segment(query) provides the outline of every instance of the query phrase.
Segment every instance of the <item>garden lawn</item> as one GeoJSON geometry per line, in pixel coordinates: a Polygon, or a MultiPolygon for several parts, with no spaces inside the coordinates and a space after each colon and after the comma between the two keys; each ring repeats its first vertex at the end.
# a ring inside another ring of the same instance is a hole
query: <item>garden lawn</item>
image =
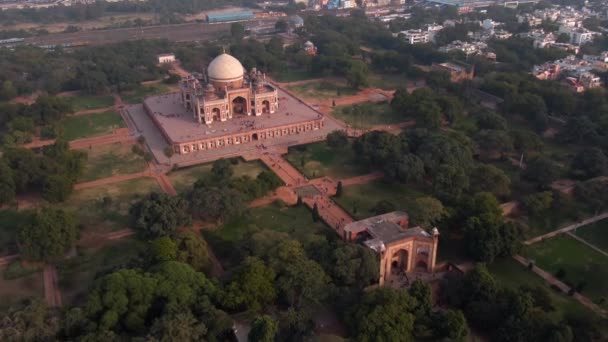
{"type": "Polygon", "coordinates": [[[74,111],[88,110],[106,108],[114,105],[114,97],[111,95],[83,95],[80,94],[72,96],[66,97],[73,107],[74,111]]]}
{"type": "Polygon", "coordinates": [[[357,129],[368,129],[380,125],[391,125],[406,121],[409,119],[392,110],[388,102],[367,102],[353,105],[336,107],[332,111],[332,116],[339,120],[344,122],[350,126],[357,129]]]}
{"type": "Polygon", "coordinates": [[[60,122],[60,126],[61,136],[69,141],[78,139],[110,134],[117,128],[122,128],[127,127],[119,113],[112,111],[97,113],[74,116],[69,116],[60,122]]]}
{"type": "Polygon", "coordinates": [[[24,215],[10,209],[2,209],[0,212],[0,256],[9,255],[17,252],[17,247],[16,242],[19,226],[23,223],[26,218],[24,215]]]}
{"type": "Polygon", "coordinates": [[[562,280],[567,284],[574,286],[585,283],[582,293],[598,304],[603,299],[608,299],[608,262],[608,258],[578,241],[566,235],[559,235],[554,237],[526,247],[524,255],[529,259],[533,260],[537,266],[555,275],[561,269],[565,272],[565,276],[562,280]]]}
{"type": "Polygon", "coordinates": [[[256,232],[263,230],[268,230],[286,233],[289,237],[300,241],[305,247],[312,242],[326,236],[337,236],[321,222],[313,222],[311,212],[306,206],[288,207],[281,202],[276,202],[267,206],[250,209],[247,216],[227,223],[215,230],[205,232],[205,237],[224,265],[236,265],[244,255],[243,243],[256,232]]]}
{"type": "Polygon", "coordinates": [[[90,149],[84,150],[89,155],[85,165],[85,169],[78,182],[85,182],[121,174],[130,174],[144,171],[148,166],[142,156],[132,152],[130,145],[125,145],[121,143],[115,143],[95,146],[90,149]]]}
{"type": "Polygon", "coordinates": [[[0,276],[0,308],[4,313],[10,307],[18,305],[20,301],[29,298],[33,298],[44,299],[44,289],[42,272],[38,272],[28,276],[10,280],[6,280],[3,276],[0,276]]]}
{"type": "Polygon", "coordinates": [[[581,317],[595,316],[595,313],[588,309],[571,297],[566,294],[553,289],[540,277],[512,258],[504,258],[497,260],[488,266],[489,271],[497,281],[501,285],[516,289],[522,286],[528,286],[533,287],[540,286],[546,288],[549,292],[554,306],[556,310],[551,315],[553,319],[557,322],[561,321],[568,314],[572,314],[581,317]]]}
{"type": "Polygon", "coordinates": [[[344,148],[340,149],[335,149],[331,148],[324,142],[323,142],[289,148],[289,153],[284,156],[289,162],[309,179],[327,176],[337,180],[354,177],[368,173],[370,170],[363,168],[356,162],[355,153],[350,144],[344,148]]]}
{"type": "Polygon", "coordinates": [[[291,82],[312,79],[315,77],[313,74],[308,71],[304,70],[300,70],[292,68],[287,68],[283,71],[272,75],[275,80],[279,82],[291,82]]]}
{"type": "MultiPolygon", "coordinates": [[[[212,163],[206,163],[208,164],[203,164],[180,169],[176,171],[173,171],[168,175],[174,187],[179,194],[190,190],[196,181],[201,178],[210,176],[212,167],[212,163]]],[[[233,177],[249,176],[254,179],[262,172],[268,169],[263,163],[257,160],[255,161],[247,162],[239,158],[231,160],[236,160],[237,164],[233,164],[233,177]]]]}
{"type": "Polygon", "coordinates": [[[369,84],[372,87],[379,88],[385,90],[394,90],[401,87],[405,88],[409,85],[414,85],[412,84],[408,84],[408,80],[405,74],[389,74],[383,73],[371,72],[368,78],[369,84]]]}
{"type": "Polygon", "coordinates": [[[576,230],[576,234],[591,244],[607,252],[608,252],[608,219],[605,219],[587,226],[581,227],[576,230]]]}
{"type": "Polygon", "coordinates": [[[84,303],[89,289],[98,275],[115,269],[121,266],[126,266],[142,252],[146,249],[147,243],[130,237],[126,239],[117,241],[98,249],[78,249],[78,256],[62,261],[58,266],[59,285],[65,304],[72,306],[84,303]]]}
{"type": "Polygon", "coordinates": [[[131,91],[124,92],[120,94],[121,98],[125,103],[134,104],[142,103],[145,97],[160,94],[167,93],[171,90],[165,85],[159,84],[154,84],[152,85],[141,85],[131,91]]]}
{"type": "Polygon", "coordinates": [[[129,223],[128,211],[131,205],[139,199],[153,191],[158,192],[162,192],[155,179],[149,178],[139,178],[131,180],[75,191],[66,202],[59,205],[62,208],[74,212],[78,218],[80,223],[84,226],[83,234],[90,233],[107,233],[116,230],[127,228],[129,223]],[[104,197],[108,198],[104,204],[104,197]]]}
{"type": "Polygon", "coordinates": [[[421,190],[409,185],[386,183],[382,181],[375,181],[364,184],[359,184],[344,187],[344,191],[342,197],[334,197],[334,200],[355,218],[358,220],[370,217],[376,215],[372,209],[380,200],[385,200],[391,202],[397,210],[403,210],[408,211],[408,208],[412,207],[416,198],[426,196],[421,190]]]}
{"type": "Polygon", "coordinates": [[[303,97],[315,100],[323,100],[348,95],[354,95],[358,91],[348,86],[344,80],[337,80],[329,79],[318,82],[314,81],[307,83],[288,86],[287,88],[302,97],[303,97]]]}

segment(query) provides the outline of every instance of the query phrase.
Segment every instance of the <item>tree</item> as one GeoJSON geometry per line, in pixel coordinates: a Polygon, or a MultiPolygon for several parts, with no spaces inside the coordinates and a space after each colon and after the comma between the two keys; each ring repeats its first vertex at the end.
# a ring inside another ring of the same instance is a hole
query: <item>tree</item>
{"type": "Polygon", "coordinates": [[[171,197],[166,194],[153,192],[143,199],[132,205],[129,211],[131,217],[135,228],[141,230],[146,236],[151,237],[172,236],[176,231],[176,229],[191,224],[191,217],[188,212],[188,203],[181,197],[171,197]]]}
{"type": "Polygon", "coordinates": [[[341,197],[343,193],[343,188],[342,181],[338,181],[337,188],[336,187],[336,192],[335,196],[337,197],[341,197]]]}
{"type": "Polygon", "coordinates": [[[78,236],[78,232],[77,221],[73,215],[60,209],[44,208],[34,213],[29,221],[20,227],[18,239],[18,246],[20,251],[25,258],[29,260],[40,261],[54,261],[60,259],[74,244],[78,236]]]}
{"type": "Polygon", "coordinates": [[[539,217],[542,213],[551,208],[553,201],[553,193],[549,191],[545,191],[525,196],[522,200],[523,205],[530,215],[534,217],[539,217]]]}
{"type": "Polygon", "coordinates": [[[464,339],[468,334],[469,331],[465,316],[462,311],[449,309],[448,310],[442,311],[435,320],[437,328],[437,333],[439,338],[446,338],[450,340],[457,341],[464,339]]]}
{"type": "Polygon", "coordinates": [[[447,215],[447,211],[444,207],[442,203],[438,199],[431,197],[420,197],[415,200],[415,206],[411,209],[412,213],[411,220],[413,225],[418,225],[424,228],[429,229],[433,227],[440,220],[447,215]]]}
{"type": "Polygon", "coordinates": [[[163,150],[164,155],[171,160],[175,152],[172,146],[166,146],[163,150]]]}
{"type": "Polygon", "coordinates": [[[178,233],[175,239],[176,247],[177,248],[175,260],[184,263],[189,264],[195,271],[208,271],[211,263],[210,260],[208,247],[206,241],[199,235],[192,232],[187,232],[183,233],[178,233]]]}
{"type": "Polygon", "coordinates": [[[330,274],[337,286],[354,287],[358,289],[362,289],[378,280],[379,278],[378,256],[371,250],[360,245],[352,244],[340,244],[337,248],[333,249],[330,264],[331,269],[330,274]]]}
{"type": "Polygon", "coordinates": [[[396,209],[395,205],[391,202],[387,200],[379,200],[370,210],[376,215],[380,215],[391,212],[396,210],[396,209]]]}
{"type": "Polygon", "coordinates": [[[560,33],[557,38],[556,41],[558,43],[570,43],[570,36],[566,33],[560,33]]]}
{"type": "Polygon", "coordinates": [[[231,37],[232,37],[234,41],[240,41],[244,38],[245,34],[245,27],[240,23],[232,23],[230,29],[231,27],[231,37]]]}
{"type": "Polygon", "coordinates": [[[315,202],[313,206],[312,213],[312,218],[314,222],[318,222],[320,218],[320,216],[318,206],[316,202],[315,202]]]}
{"type": "Polygon", "coordinates": [[[13,84],[14,83],[9,80],[5,80],[2,84],[2,86],[0,90],[0,100],[4,100],[4,101],[12,99],[18,95],[17,91],[14,86],[13,84]]]}
{"type": "Polygon", "coordinates": [[[258,317],[252,322],[251,329],[248,335],[248,340],[252,342],[271,342],[275,341],[276,336],[278,332],[278,326],[277,322],[267,315],[262,316],[258,317]]]}
{"type": "Polygon", "coordinates": [[[73,181],[64,175],[60,174],[56,174],[47,176],[44,182],[43,193],[43,197],[48,201],[53,203],[65,201],[73,191],[73,181]]]}
{"type": "Polygon", "coordinates": [[[416,279],[412,284],[408,291],[411,297],[415,300],[414,311],[417,317],[426,317],[430,313],[432,306],[431,290],[430,286],[419,279],[416,279]]]}
{"type": "Polygon", "coordinates": [[[164,236],[151,241],[150,251],[155,264],[158,263],[175,260],[177,255],[177,245],[170,237],[164,236]]]}
{"type": "Polygon", "coordinates": [[[503,116],[495,112],[483,110],[475,114],[475,118],[480,129],[499,130],[507,130],[507,122],[503,116]]]}
{"type": "Polygon", "coordinates": [[[346,74],[347,84],[354,89],[359,89],[360,87],[364,87],[368,85],[368,70],[367,66],[363,61],[353,60],[347,73],[346,74]]]}
{"type": "Polygon", "coordinates": [[[190,205],[190,209],[194,218],[205,220],[213,220],[223,222],[231,218],[240,217],[245,212],[246,208],[242,195],[239,191],[225,187],[223,188],[202,186],[200,187],[195,186],[195,188],[189,195],[190,205]]]}
{"type": "Polygon", "coordinates": [[[155,321],[150,330],[150,334],[154,339],[154,341],[163,342],[186,341],[200,341],[205,340],[205,336],[207,333],[207,328],[200,322],[189,312],[183,312],[185,313],[166,314],[155,321]]]}
{"type": "Polygon", "coordinates": [[[587,203],[597,212],[604,209],[608,206],[608,183],[602,179],[591,179],[584,182],[580,182],[576,184],[575,189],[575,194],[577,199],[583,203],[587,203]]]}
{"type": "Polygon", "coordinates": [[[348,144],[348,138],[347,133],[341,130],[336,130],[331,132],[327,135],[327,145],[333,148],[338,149],[346,147],[348,144]]]}
{"type": "Polygon", "coordinates": [[[288,30],[289,26],[289,25],[285,20],[279,19],[275,24],[275,29],[280,32],[285,32],[288,30]]]}
{"type": "Polygon", "coordinates": [[[36,300],[27,300],[21,307],[5,310],[0,316],[0,340],[5,341],[50,341],[59,339],[58,335],[61,329],[61,321],[54,310],[49,310],[47,306],[42,301],[36,300]]]}
{"type": "Polygon", "coordinates": [[[523,175],[525,178],[536,183],[539,187],[545,188],[549,185],[554,181],[560,177],[561,173],[561,166],[550,159],[541,155],[535,158],[527,164],[527,167],[523,175]]]}
{"type": "Polygon", "coordinates": [[[595,147],[591,147],[580,151],[574,158],[571,165],[571,172],[574,177],[581,179],[587,179],[605,175],[608,170],[608,159],[601,149],[595,147]]]}
{"type": "Polygon", "coordinates": [[[3,159],[0,159],[0,205],[9,203],[14,200],[16,193],[16,187],[15,183],[13,179],[13,172],[3,159]]]}
{"type": "MultiPolygon", "coordinates": [[[[404,183],[409,183],[421,181],[425,173],[423,161],[419,157],[412,153],[408,153],[401,158],[397,163],[394,178],[404,183]]],[[[390,176],[392,175],[391,171],[386,173],[390,176]]]]}
{"type": "Polygon", "coordinates": [[[253,312],[259,311],[276,299],[276,292],[274,286],[275,276],[275,272],[270,268],[261,260],[255,257],[248,257],[237,270],[227,286],[223,301],[224,305],[232,310],[249,310],[253,312]]]}
{"type": "Polygon", "coordinates": [[[506,153],[513,151],[513,142],[510,136],[506,131],[496,130],[482,130],[476,134],[475,139],[478,144],[480,149],[490,156],[495,156],[502,157],[506,153]]]}
{"type": "Polygon", "coordinates": [[[511,192],[510,185],[511,187],[511,181],[504,171],[491,164],[479,164],[471,171],[471,179],[470,181],[471,187],[470,191],[474,193],[481,192],[488,192],[499,198],[506,198],[511,192]]]}
{"type": "Polygon", "coordinates": [[[214,160],[211,171],[214,176],[218,179],[223,180],[227,180],[231,178],[234,172],[230,160],[222,158],[215,161],[214,160]]]}

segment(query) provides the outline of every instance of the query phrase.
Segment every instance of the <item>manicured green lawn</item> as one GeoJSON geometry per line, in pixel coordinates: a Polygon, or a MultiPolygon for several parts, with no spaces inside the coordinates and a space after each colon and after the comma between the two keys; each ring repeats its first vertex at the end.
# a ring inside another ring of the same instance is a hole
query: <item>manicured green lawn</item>
{"type": "Polygon", "coordinates": [[[141,155],[132,153],[131,146],[118,143],[96,146],[86,150],[88,157],[83,175],[79,178],[79,182],[84,182],[109,177],[120,174],[130,174],[143,171],[147,168],[147,164],[141,155]]]}
{"type": "Polygon", "coordinates": [[[294,207],[288,207],[283,204],[274,203],[267,206],[250,209],[249,214],[242,218],[227,223],[215,230],[204,232],[207,240],[224,264],[236,264],[245,254],[245,242],[251,235],[262,230],[269,230],[288,234],[290,238],[298,239],[305,246],[316,239],[323,238],[336,235],[321,222],[313,222],[311,212],[306,206],[294,207]]]}
{"type": "Polygon", "coordinates": [[[66,202],[62,203],[60,207],[75,213],[84,227],[84,232],[106,233],[112,231],[127,228],[129,223],[128,211],[130,207],[134,202],[153,191],[160,192],[162,191],[155,180],[151,178],[140,178],[131,180],[75,191],[66,202]],[[107,196],[108,200],[104,200],[107,196]]]}
{"type": "Polygon", "coordinates": [[[279,82],[291,82],[310,79],[312,79],[316,76],[305,70],[299,70],[292,68],[286,68],[283,72],[275,73],[272,75],[275,80],[279,82]]]}
{"type": "Polygon", "coordinates": [[[392,90],[396,89],[400,87],[407,87],[408,80],[405,75],[401,74],[390,74],[371,72],[368,78],[369,84],[370,86],[386,90],[392,90]]]}
{"type": "Polygon", "coordinates": [[[24,215],[10,209],[4,209],[0,211],[0,256],[11,254],[17,252],[16,240],[18,232],[19,226],[23,223],[26,218],[24,215]]]}
{"type": "Polygon", "coordinates": [[[42,273],[38,272],[28,276],[10,280],[7,280],[0,276],[0,310],[6,310],[11,307],[18,305],[20,301],[29,298],[33,298],[44,299],[44,289],[42,273]]]}
{"type": "MultiPolygon", "coordinates": [[[[177,191],[179,193],[185,192],[190,189],[197,180],[201,178],[210,176],[210,174],[212,167],[212,163],[208,163],[180,169],[176,171],[172,171],[169,176],[170,180],[177,191]]],[[[237,161],[237,164],[233,164],[233,177],[248,176],[255,179],[259,174],[268,168],[261,162],[256,160],[256,161],[247,162],[241,159],[233,159],[237,161]]]]}
{"type": "Polygon", "coordinates": [[[408,185],[395,184],[379,181],[369,182],[371,183],[353,185],[344,187],[344,192],[342,196],[333,199],[354,217],[358,219],[362,219],[376,215],[372,209],[379,200],[386,200],[392,203],[397,210],[401,210],[408,211],[408,207],[413,206],[414,199],[427,195],[420,190],[408,185]]]}
{"type": "Polygon", "coordinates": [[[524,255],[529,259],[534,260],[539,267],[555,275],[559,269],[563,269],[565,273],[564,281],[568,284],[576,286],[581,283],[585,283],[582,293],[593,301],[598,302],[603,298],[608,300],[608,267],[608,257],[597,252],[580,242],[566,235],[560,235],[527,247],[524,251],[524,255]]]}
{"type": "Polygon", "coordinates": [[[366,129],[381,125],[389,125],[407,121],[409,119],[397,113],[392,110],[388,102],[367,102],[353,105],[337,107],[333,109],[332,114],[334,117],[344,122],[350,126],[357,129],[366,129]]]}
{"type": "Polygon", "coordinates": [[[580,228],[576,230],[576,234],[591,244],[603,250],[608,252],[608,218],[590,225],[580,228]]]}
{"type": "Polygon", "coordinates": [[[303,97],[320,100],[338,97],[348,95],[354,95],[358,91],[348,86],[344,80],[336,81],[338,80],[326,80],[319,82],[312,82],[288,86],[288,89],[303,97]]]}
{"type": "Polygon", "coordinates": [[[128,266],[129,262],[137,257],[142,252],[146,250],[147,243],[133,238],[125,238],[127,239],[116,241],[111,244],[95,250],[85,249],[79,249],[77,256],[63,261],[58,266],[59,286],[62,292],[62,296],[66,305],[73,305],[82,304],[86,298],[88,291],[98,276],[122,266],[128,266]]]}
{"type": "Polygon", "coordinates": [[[153,95],[161,94],[169,92],[169,88],[167,86],[160,84],[154,84],[152,85],[142,85],[131,91],[121,93],[120,95],[123,102],[133,104],[142,103],[145,97],[153,95]]]}
{"type": "Polygon", "coordinates": [[[289,153],[284,156],[289,162],[307,177],[310,179],[327,176],[331,177],[337,180],[348,178],[368,173],[366,169],[361,167],[355,160],[355,153],[349,144],[346,148],[336,149],[331,148],[324,142],[320,142],[307,145],[303,145],[295,147],[289,149],[289,153]]]}
{"type": "Polygon", "coordinates": [[[61,136],[69,141],[77,139],[109,134],[111,134],[114,129],[126,127],[125,123],[119,113],[112,111],[106,112],[74,116],[70,116],[61,121],[60,126],[61,136]]]}
{"type": "Polygon", "coordinates": [[[555,321],[561,321],[566,314],[572,314],[578,316],[586,317],[595,316],[593,312],[588,309],[568,295],[554,290],[540,277],[527,268],[511,258],[503,258],[496,261],[488,266],[490,272],[501,285],[513,288],[517,288],[524,286],[534,287],[539,286],[546,288],[550,294],[554,305],[556,309],[552,315],[555,321]]]}
{"type": "Polygon", "coordinates": [[[66,97],[73,106],[74,111],[88,110],[95,109],[106,108],[114,105],[114,97],[111,95],[85,95],[79,94],[74,96],[66,97]]]}

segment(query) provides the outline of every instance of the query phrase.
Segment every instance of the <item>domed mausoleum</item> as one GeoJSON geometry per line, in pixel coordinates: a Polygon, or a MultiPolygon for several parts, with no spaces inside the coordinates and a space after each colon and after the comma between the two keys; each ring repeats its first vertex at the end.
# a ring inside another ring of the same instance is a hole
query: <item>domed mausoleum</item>
{"type": "Polygon", "coordinates": [[[229,120],[238,115],[248,116],[252,115],[259,116],[266,113],[271,114],[278,109],[278,94],[276,89],[265,81],[265,75],[254,68],[248,73],[237,59],[227,53],[222,53],[210,62],[205,74],[200,77],[190,75],[182,79],[180,84],[181,100],[186,109],[192,112],[195,119],[200,123],[210,124],[216,121],[224,121],[229,120]]]}

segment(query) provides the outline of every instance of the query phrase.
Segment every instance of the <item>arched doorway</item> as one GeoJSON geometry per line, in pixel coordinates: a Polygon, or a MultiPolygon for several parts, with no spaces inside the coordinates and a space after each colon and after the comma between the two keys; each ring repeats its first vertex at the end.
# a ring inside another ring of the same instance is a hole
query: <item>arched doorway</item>
{"type": "Polygon", "coordinates": [[[427,265],[426,261],[420,260],[416,263],[416,270],[419,271],[426,271],[428,268],[428,263],[427,265]]]}
{"type": "Polygon", "coordinates": [[[254,133],[252,136],[252,140],[255,141],[257,141],[259,138],[257,133],[254,133]]]}
{"type": "Polygon", "coordinates": [[[262,112],[265,113],[270,113],[270,104],[268,100],[264,100],[263,102],[262,100],[262,112]]]}
{"type": "Polygon", "coordinates": [[[221,119],[220,109],[216,107],[212,109],[212,120],[215,121],[220,121],[221,119]]]}
{"type": "Polygon", "coordinates": [[[391,261],[391,274],[398,274],[405,273],[407,270],[409,259],[409,253],[406,249],[402,249],[393,254],[391,261]]]}
{"type": "Polygon", "coordinates": [[[247,111],[247,103],[246,99],[240,96],[237,96],[232,102],[232,113],[235,114],[245,114],[247,111]]]}

